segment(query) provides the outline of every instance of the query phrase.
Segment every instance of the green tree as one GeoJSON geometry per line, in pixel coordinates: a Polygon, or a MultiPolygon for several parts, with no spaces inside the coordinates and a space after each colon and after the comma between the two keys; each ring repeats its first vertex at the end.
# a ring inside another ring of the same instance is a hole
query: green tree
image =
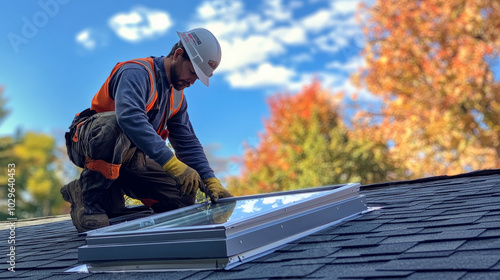
{"type": "MultiPolygon", "coordinates": [[[[0,163],[2,167],[7,168],[7,164],[13,163],[13,157],[12,148],[14,144],[14,139],[10,136],[2,136],[0,139],[0,163]]],[[[7,100],[4,96],[4,86],[0,86],[0,125],[8,115],[10,111],[6,106],[7,100]]],[[[4,219],[8,217],[6,213],[7,207],[2,204],[2,208],[0,211],[0,219],[4,219]]],[[[8,175],[5,171],[0,174],[0,181],[6,185],[8,179],[8,175]]],[[[0,192],[0,198],[2,202],[7,202],[7,193],[7,191],[0,192]]]]}
{"type": "Polygon", "coordinates": [[[6,106],[7,100],[3,95],[5,88],[5,86],[0,86],[0,124],[5,119],[10,112],[10,111],[6,106]]]}
{"type": "Polygon", "coordinates": [[[25,217],[34,216],[45,216],[55,214],[59,214],[59,210],[64,203],[58,189],[62,186],[61,162],[61,158],[57,156],[58,150],[55,139],[50,135],[42,133],[32,132],[27,132],[20,137],[13,147],[13,152],[16,159],[16,171],[18,191],[23,191],[27,194],[25,199],[21,199],[17,206],[23,210],[25,217]]]}
{"type": "MultiPolygon", "coordinates": [[[[1,166],[6,166],[9,162],[12,157],[11,149],[13,145],[13,141],[12,137],[8,136],[0,137],[0,162],[1,166]]],[[[11,111],[6,107],[7,99],[3,96],[5,87],[0,85],[0,125],[8,115],[11,111]]],[[[6,179],[5,175],[7,174],[0,174],[3,183],[6,179]]]]}
{"type": "Polygon", "coordinates": [[[382,143],[376,143],[362,135],[350,130],[339,115],[339,105],[343,97],[342,94],[332,94],[323,90],[319,82],[315,81],[300,92],[295,94],[279,94],[271,96],[268,100],[271,114],[269,119],[265,121],[265,131],[259,135],[259,144],[255,147],[247,146],[242,161],[242,177],[228,179],[228,187],[233,194],[240,195],[255,193],[297,189],[332,184],[351,182],[369,183],[386,180],[394,171],[386,156],[387,147],[382,143]]]}

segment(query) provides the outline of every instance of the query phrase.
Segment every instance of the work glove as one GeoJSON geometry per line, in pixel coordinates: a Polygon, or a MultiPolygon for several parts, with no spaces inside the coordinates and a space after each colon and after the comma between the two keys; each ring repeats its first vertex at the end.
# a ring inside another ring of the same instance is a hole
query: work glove
{"type": "Polygon", "coordinates": [[[210,197],[212,203],[217,203],[218,199],[221,198],[232,197],[233,195],[223,187],[218,179],[214,177],[206,179],[204,181],[205,186],[202,190],[204,193],[210,197]]]}
{"type": "Polygon", "coordinates": [[[196,171],[177,159],[175,155],[163,166],[163,170],[168,174],[173,177],[180,186],[181,193],[182,195],[195,194],[198,189],[203,186],[203,183],[200,176],[196,171]]]}

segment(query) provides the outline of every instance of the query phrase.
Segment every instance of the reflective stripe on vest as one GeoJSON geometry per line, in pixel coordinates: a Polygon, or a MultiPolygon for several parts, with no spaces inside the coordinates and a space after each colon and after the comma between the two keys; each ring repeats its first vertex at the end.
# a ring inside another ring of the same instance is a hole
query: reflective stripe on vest
{"type": "Polygon", "coordinates": [[[183,90],[179,91],[174,89],[173,85],[171,88],[170,103],[167,119],[166,121],[164,115],[163,117],[160,126],[157,132],[163,139],[164,140],[166,140],[169,134],[168,128],[167,127],[167,120],[172,117],[179,111],[183,101],[183,90]]]}
{"type": "Polygon", "coordinates": [[[169,119],[178,112],[182,104],[183,98],[183,90],[180,91],[176,90],[172,87],[172,92],[170,98],[170,106],[169,110],[168,119],[169,119]]]}

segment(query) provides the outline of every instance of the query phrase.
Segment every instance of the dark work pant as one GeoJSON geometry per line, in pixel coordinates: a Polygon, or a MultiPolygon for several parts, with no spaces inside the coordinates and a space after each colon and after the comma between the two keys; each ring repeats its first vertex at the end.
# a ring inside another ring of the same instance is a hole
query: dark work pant
{"type": "Polygon", "coordinates": [[[124,208],[123,192],[133,198],[142,200],[145,205],[150,207],[156,212],[163,212],[194,204],[196,195],[182,196],[180,192],[180,187],[173,178],[168,175],[157,162],[151,159],[134,146],[118,125],[114,112],[96,113],[89,117],[76,118],[66,137],[68,155],[72,162],[83,169],[79,181],[82,191],[86,214],[106,213],[110,214],[118,212],[124,208]]]}

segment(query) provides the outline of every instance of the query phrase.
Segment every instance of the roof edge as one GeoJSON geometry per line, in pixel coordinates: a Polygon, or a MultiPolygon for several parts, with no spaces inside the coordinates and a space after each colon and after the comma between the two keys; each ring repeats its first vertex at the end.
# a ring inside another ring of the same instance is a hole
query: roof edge
{"type": "Polygon", "coordinates": [[[371,189],[404,184],[413,184],[441,180],[448,179],[461,178],[472,177],[485,176],[497,174],[500,174],[500,169],[485,169],[483,170],[478,170],[466,173],[459,174],[455,175],[444,175],[422,178],[413,180],[393,181],[391,182],[377,183],[365,185],[361,185],[361,189],[371,189]]]}

